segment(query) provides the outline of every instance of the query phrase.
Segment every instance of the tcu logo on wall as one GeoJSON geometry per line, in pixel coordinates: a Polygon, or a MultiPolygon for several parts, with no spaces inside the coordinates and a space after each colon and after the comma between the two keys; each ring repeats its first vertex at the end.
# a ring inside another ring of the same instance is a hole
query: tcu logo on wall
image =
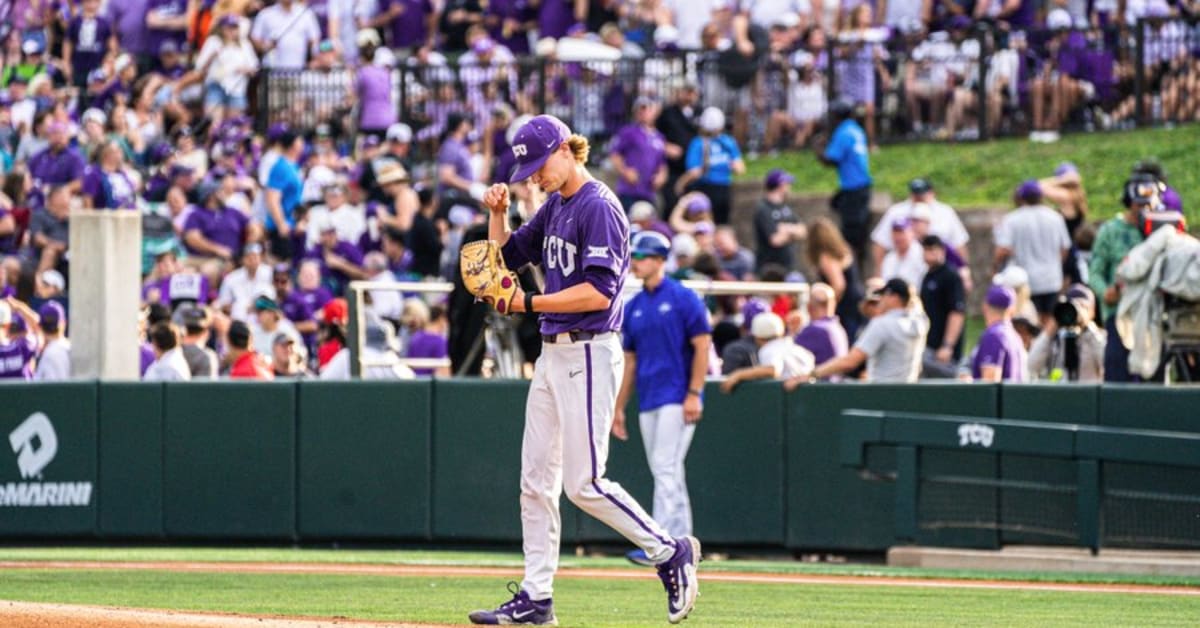
{"type": "Polygon", "coordinates": [[[564,277],[570,276],[575,269],[576,265],[575,259],[577,251],[577,245],[565,241],[558,236],[547,236],[544,240],[544,247],[543,256],[549,269],[559,269],[564,277]]]}
{"type": "Polygon", "coordinates": [[[985,448],[989,448],[992,444],[994,437],[994,429],[986,425],[974,423],[959,425],[958,432],[960,447],[964,447],[970,445],[979,445],[985,448]]]}
{"type": "Polygon", "coordinates": [[[519,158],[523,156],[527,155],[527,148],[525,144],[518,144],[511,147],[512,152],[514,157],[519,158]]]}

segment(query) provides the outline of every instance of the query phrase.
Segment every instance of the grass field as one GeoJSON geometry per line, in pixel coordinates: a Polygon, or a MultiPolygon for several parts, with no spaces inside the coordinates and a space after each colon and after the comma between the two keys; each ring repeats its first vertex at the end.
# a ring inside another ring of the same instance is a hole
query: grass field
{"type": "MultiPolygon", "coordinates": [[[[870,158],[876,190],[889,192],[896,198],[907,196],[906,181],[917,176],[930,176],[938,187],[939,198],[958,208],[1007,207],[1016,184],[1024,179],[1050,176],[1058,163],[1070,160],[1081,170],[1095,216],[1104,217],[1116,211],[1121,187],[1133,163],[1147,157],[1157,157],[1169,171],[1170,182],[1181,194],[1190,225],[1196,225],[1200,219],[1200,170],[1194,166],[1200,139],[1200,124],[1173,128],[1119,132],[1066,135],[1055,144],[1034,144],[1020,138],[960,144],[930,143],[884,146],[870,158]]],[[[796,176],[795,191],[802,193],[829,194],[836,186],[836,175],[832,169],[821,166],[811,151],[757,159],[748,163],[747,179],[758,180],[771,168],[785,167],[796,176]]]]}
{"type": "MultiPolygon", "coordinates": [[[[9,600],[294,616],[331,617],[455,624],[464,622],[466,612],[505,600],[504,579],[496,577],[375,576],[308,574],[201,573],[197,572],[32,569],[0,569],[0,599],[9,600]]],[[[1188,626],[1200,616],[1200,596],[1122,593],[819,584],[763,584],[702,581],[702,596],[688,626],[847,626],[871,624],[893,626],[969,625],[974,626],[1188,626]]],[[[519,569],[520,555],[504,553],[404,551],[342,551],[262,549],[2,549],[0,561],[210,561],[422,565],[489,565],[519,569]]],[[[568,626],[665,626],[664,599],[658,580],[563,577],[557,581],[555,603],[560,622],[568,626]]],[[[722,561],[705,563],[701,571],[836,574],[850,576],[884,575],[911,579],[955,577],[1057,581],[1143,583],[1200,586],[1200,579],[959,572],[769,561],[722,561]]],[[[629,566],[616,559],[565,558],[564,567],[608,568],[629,566]]]]}

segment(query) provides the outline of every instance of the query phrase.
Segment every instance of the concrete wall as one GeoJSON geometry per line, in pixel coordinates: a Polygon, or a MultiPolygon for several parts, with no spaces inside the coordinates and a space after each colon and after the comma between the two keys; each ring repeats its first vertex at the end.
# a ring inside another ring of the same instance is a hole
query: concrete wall
{"type": "Polygon", "coordinates": [[[134,211],[108,211],[74,210],[70,217],[70,268],[71,318],[68,323],[72,347],[72,376],[76,378],[135,379],[139,377],[138,325],[141,267],[141,213],[134,211]]]}

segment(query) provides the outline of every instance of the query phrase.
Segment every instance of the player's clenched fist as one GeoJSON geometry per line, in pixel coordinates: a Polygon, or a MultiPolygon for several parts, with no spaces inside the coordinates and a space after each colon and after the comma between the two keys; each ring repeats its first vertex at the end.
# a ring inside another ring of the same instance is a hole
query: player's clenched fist
{"type": "Polygon", "coordinates": [[[484,206],[492,213],[506,213],[510,204],[510,196],[508,186],[502,183],[491,185],[485,193],[482,201],[484,206]]]}

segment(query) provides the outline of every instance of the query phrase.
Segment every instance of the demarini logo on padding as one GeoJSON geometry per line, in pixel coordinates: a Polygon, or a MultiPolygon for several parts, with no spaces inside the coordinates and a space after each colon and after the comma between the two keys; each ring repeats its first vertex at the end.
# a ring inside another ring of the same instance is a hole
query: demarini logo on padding
{"type": "MultiPolygon", "coordinates": [[[[46,467],[54,460],[58,451],[58,437],[50,420],[44,413],[38,412],[31,415],[11,432],[8,439],[21,477],[26,480],[41,480],[46,467]]],[[[0,507],[36,507],[89,506],[93,486],[91,482],[36,482],[11,482],[0,484],[0,507]]]]}

